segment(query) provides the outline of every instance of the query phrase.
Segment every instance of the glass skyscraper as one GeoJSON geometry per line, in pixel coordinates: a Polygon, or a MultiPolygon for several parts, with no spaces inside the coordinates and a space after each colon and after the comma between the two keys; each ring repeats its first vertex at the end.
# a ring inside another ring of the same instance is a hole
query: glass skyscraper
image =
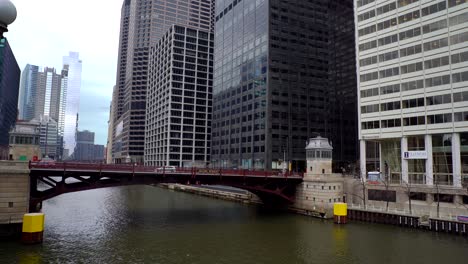
{"type": "Polygon", "coordinates": [[[239,0],[218,0],[216,4],[214,85],[213,105],[212,166],[267,169],[283,168],[284,160],[291,163],[291,169],[301,171],[305,169],[305,145],[308,138],[319,135],[329,138],[333,145],[333,157],[336,167],[355,162],[357,157],[356,95],[353,5],[353,0],[331,1],[327,0],[301,1],[259,0],[255,1],[239,0]]]}
{"type": "Polygon", "coordinates": [[[0,147],[9,145],[9,137],[8,135],[10,130],[15,124],[17,117],[17,107],[20,79],[20,69],[9,44],[6,38],[0,38],[0,147]]]}
{"type": "Polygon", "coordinates": [[[39,67],[34,65],[27,64],[22,73],[21,80],[18,105],[19,113],[19,118],[22,120],[30,120],[34,118],[36,101],[37,89],[38,76],[39,72],[39,67]]]}
{"type": "Polygon", "coordinates": [[[65,98],[64,131],[63,142],[64,148],[64,158],[72,155],[76,144],[76,139],[75,137],[77,129],[80,98],[81,80],[82,62],[79,58],[79,53],[70,51],[69,56],[63,56],[63,66],[66,71],[66,81],[67,84],[65,89],[62,94],[65,98]]]}

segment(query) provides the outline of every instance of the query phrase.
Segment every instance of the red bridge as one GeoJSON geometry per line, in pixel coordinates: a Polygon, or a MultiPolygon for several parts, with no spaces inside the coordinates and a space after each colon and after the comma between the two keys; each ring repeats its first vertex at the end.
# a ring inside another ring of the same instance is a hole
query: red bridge
{"type": "Polygon", "coordinates": [[[216,169],[202,168],[181,168],[169,169],[157,167],[131,165],[72,163],[56,163],[44,164],[31,162],[30,167],[31,184],[30,189],[30,210],[35,211],[40,209],[43,201],[64,193],[116,186],[149,184],[168,183],[219,185],[231,186],[249,191],[257,195],[266,203],[282,201],[290,202],[294,200],[296,185],[302,182],[303,174],[273,171],[216,169]],[[37,188],[42,186],[47,188],[37,188]]]}

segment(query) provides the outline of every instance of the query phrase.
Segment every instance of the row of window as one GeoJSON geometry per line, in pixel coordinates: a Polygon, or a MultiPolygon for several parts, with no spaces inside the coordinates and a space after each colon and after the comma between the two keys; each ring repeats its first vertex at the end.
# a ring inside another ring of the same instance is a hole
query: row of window
{"type": "MultiPolygon", "coordinates": [[[[422,28],[420,27],[413,28],[405,31],[388,36],[380,38],[377,41],[373,40],[359,45],[359,51],[363,51],[375,48],[378,46],[383,46],[407,39],[419,36],[422,33],[426,34],[432,32],[442,29],[447,28],[448,24],[446,18],[426,25],[425,24],[422,28]]],[[[450,18],[450,26],[454,26],[460,24],[468,22],[468,13],[464,13],[450,18]]],[[[454,43],[450,43],[453,45],[454,43]]]]}
{"type": "MultiPolygon", "coordinates": [[[[358,15],[358,21],[360,22],[374,17],[378,15],[386,13],[396,9],[396,4],[397,3],[393,2],[386,5],[379,7],[375,10],[373,9],[365,13],[358,15]]],[[[445,0],[440,2],[424,8],[422,8],[421,13],[422,16],[427,16],[446,9],[447,8],[447,4],[445,0]]],[[[411,20],[419,17],[419,10],[403,15],[398,18],[400,24],[411,20]]],[[[466,0],[457,0],[453,1],[449,1],[449,8],[466,2],[466,0]]]]}
{"type": "MultiPolygon", "coordinates": [[[[398,7],[403,7],[405,6],[416,2],[420,0],[399,0],[396,2],[398,5],[398,7]]],[[[357,2],[357,6],[359,7],[364,6],[368,4],[372,3],[376,0],[358,0],[357,2]]],[[[464,0],[452,0],[454,1],[466,1],[464,0]]]]}
{"type": "Polygon", "coordinates": [[[365,130],[370,129],[388,128],[397,127],[401,127],[401,120],[403,120],[403,126],[412,126],[430,124],[436,124],[456,122],[461,122],[468,121],[468,111],[463,112],[455,112],[452,119],[452,113],[436,114],[424,116],[420,116],[392,119],[383,120],[379,121],[371,121],[361,122],[361,129],[365,130]]]}
{"type": "MultiPolygon", "coordinates": [[[[385,78],[402,74],[413,73],[411,72],[421,71],[424,69],[430,69],[445,66],[450,64],[450,57],[448,56],[441,57],[427,60],[424,61],[424,68],[422,62],[419,62],[405,65],[398,67],[390,68],[374,72],[363,74],[360,75],[360,81],[364,82],[385,78]]],[[[468,51],[451,55],[452,64],[468,61],[468,51]]]]}
{"type": "MultiPolygon", "coordinates": [[[[424,50],[424,51],[428,51],[448,46],[449,44],[449,38],[443,38],[431,41],[425,43],[403,48],[399,50],[392,51],[382,54],[366,58],[360,60],[360,65],[361,67],[370,65],[395,59],[420,53],[424,50]]],[[[452,45],[468,41],[468,32],[464,32],[450,37],[450,45],[452,45]]]]}
{"type": "MultiPolygon", "coordinates": [[[[426,87],[426,88],[438,86],[443,85],[450,84],[450,75],[444,75],[442,76],[438,76],[430,78],[417,80],[401,83],[401,91],[408,91],[422,88],[426,87]]],[[[394,84],[365,90],[361,90],[361,98],[369,97],[374,96],[379,96],[379,89],[381,95],[382,95],[400,92],[400,84],[394,84]]],[[[464,81],[468,81],[468,71],[464,71],[466,72],[461,72],[452,74],[452,83],[462,82],[464,81]]]]}
{"type": "MultiPolygon", "coordinates": [[[[380,104],[375,104],[371,105],[361,106],[361,114],[383,111],[387,111],[396,110],[403,108],[404,109],[418,107],[422,107],[426,106],[443,104],[452,103],[452,98],[451,94],[441,95],[431,96],[419,98],[408,99],[400,101],[388,102],[380,104]]],[[[459,92],[453,94],[453,103],[457,102],[468,101],[468,92],[459,92]]]]}

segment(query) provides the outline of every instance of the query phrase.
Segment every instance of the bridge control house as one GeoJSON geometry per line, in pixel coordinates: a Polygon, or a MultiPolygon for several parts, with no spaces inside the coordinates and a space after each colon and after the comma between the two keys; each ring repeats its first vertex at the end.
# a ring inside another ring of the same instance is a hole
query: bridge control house
{"type": "Polygon", "coordinates": [[[293,207],[301,213],[327,218],[333,218],[333,207],[334,203],[343,202],[343,178],[341,174],[336,174],[332,173],[332,152],[333,148],[330,144],[327,138],[319,137],[309,139],[306,148],[306,157],[307,169],[302,183],[296,188],[296,200],[293,207]]]}

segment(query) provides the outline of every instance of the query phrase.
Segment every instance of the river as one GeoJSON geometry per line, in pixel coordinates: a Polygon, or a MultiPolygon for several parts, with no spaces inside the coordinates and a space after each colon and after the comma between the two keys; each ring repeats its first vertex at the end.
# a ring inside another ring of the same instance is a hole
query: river
{"type": "Polygon", "coordinates": [[[274,212],[257,207],[203,197],[147,186],[130,186],[65,194],[44,202],[43,210],[46,215],[46,224],[44,244],[26,247],[18,242],[0,242],[0,263],[25,263],[29,264],[50,263],[237,263],[341,263],[345,264],[402,263],[422,264],[439,263],[445,264],[468,263],[468,239],[463,237],[375,224],[355,223],[339,226],[327,221],[293,214],[274,212]]]}

